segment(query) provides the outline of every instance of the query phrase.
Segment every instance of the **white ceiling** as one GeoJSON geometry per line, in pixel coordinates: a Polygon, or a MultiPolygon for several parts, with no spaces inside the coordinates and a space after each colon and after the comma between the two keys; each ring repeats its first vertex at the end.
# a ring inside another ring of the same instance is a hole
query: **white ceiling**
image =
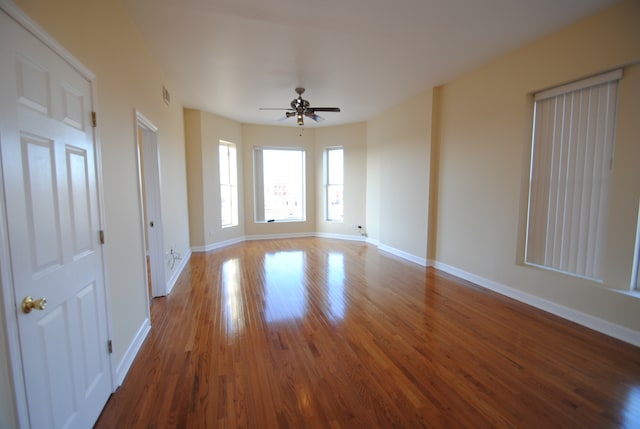
{"type": "MultiPolygon", "coordinates": [[[[240,122],[296,126],[295,117],[278,123],[284,112],[259,110],[260,107],[288,107],[298,85],[307,88],[304,98],[310,101],[312,106],[341,106],[342,113],[323,113],[323,126],[368,120],[390,107],[436,85],[441,84],[486,61],[552,32],[612,4],[615,0],[286,0],[123,0],[133,19],[167,76],[169,91],[187,106],[218,114],[240,122]]],[[[305,126],[313,125],[313,121],[305,117],[305,126]]]]}

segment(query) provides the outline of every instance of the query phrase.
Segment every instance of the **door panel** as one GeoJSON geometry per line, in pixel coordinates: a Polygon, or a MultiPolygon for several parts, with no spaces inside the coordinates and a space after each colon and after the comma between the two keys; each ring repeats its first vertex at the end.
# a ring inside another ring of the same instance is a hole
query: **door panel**
{"type": "Polygon", "coordinates": [[[18,54],[16,58],[17,70],[16,81],[16,86],[18,93],[18,102],[36,111],[49,115],[51,111],[50,106],[50,100],[49,96],[51,92],[49,74],[46,70],[42,69],[24,57],[18,54]]]}
{"type": "Polygon", "coordinates": [[[60,267],[63,263],[61,235],[58,206],[59,202],[56,183],[55,166],[54,141],[41,137],[24,135],[21,135],[24,181],[24,196],[26,200],[26,219],[33,258],[32,275],[37,276],[45,275],[49,271],[60,267]]]}
{"type": "Polygon", "coordinates": [[[32,428],[84,428],[92,426],[111,392],[111,379],[107,343],[107,323],[102,251],[99,241],[99,214],[93,129],[91,125],[91,87],[89,82],[66,62],[4,13],[0,12],[0,150],[12,279],[14,292],[23,371],[30,423],[32,428]],[[22,299],[28,296],[47,299],[47,306],[41,310],[35,309],[27,314],[22,311],[22,299]]]}
{"type": "Polygon", "coordinates": [[[87,153],[84,149],[67,146],[66,150],[67,160],[67,181],[69,189],[72,234],[73,240],[73,254],[76,258],[91,251],[94,245],[91,231],[95,229],[92,223],[90,204],[90,187],[88,165],[87,153]]]}
{"type": "MultiPolygon", "coordinates": [[[[35,393],[28,392],[29,396],[30,413],[36,412],[43,416],[48,416],[48,420],[53,423],[52,427],[63,427],[75,416],[77,409],[77,400],[74,390],[75,381],[73,368],[69,365],[59,365],[59,362],[73,362],[73,345],[71,339],[73,333],[67,317],[68,311],[61,305],[47,312],[47,314],[38,321],[36,334],[40,344],[34,348],[42,352],[38,363],[41,368],[29,370],[41,372],[42,380],[46,381],[45,386],[56,386],[56,390],[48,389],[37,389],[35,393]],[[35,404],[37,404],[37,410],[31,411],[35,404]]],[[[31,418],[32,427],[37,427],[35,423],[37,419],[31,418]]]]}

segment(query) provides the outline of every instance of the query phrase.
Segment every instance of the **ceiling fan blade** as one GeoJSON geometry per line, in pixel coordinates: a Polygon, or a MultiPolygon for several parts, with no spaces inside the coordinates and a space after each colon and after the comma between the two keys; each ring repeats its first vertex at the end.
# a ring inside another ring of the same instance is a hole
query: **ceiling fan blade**
{"type": "Polygon", "coordinates": [[[342,110],[338,107],[311,107],[308,109],[314,111],[331,112],[339,112],[342,110]]]}
{"type": "Polygon", "coordinates": [[[285,116],[279,118],[277,121],[282,122],[291,117],[296,116],[296,112],[290,111],[289,111],[285,113],[285,116]]]}
{"type": "Polygon", "coordinates": [[[290,108],[259,108],[259,110],[282,110],[286,111],[285,116],[278,121],[285,121],[287,118],[296,117],[297,124],[300,126],[304,126],[304,116],[305,116],[317,122],[324,121],[324,118],[316,114],[316,112],[339,112],[342,110],[338,107],[312,107],[308,100],[303,99],[302,96],[305,90],[302,86],[295,89],[298,97],[292,100],[290,104],[290,108]]]}
{"type": "Polygon", "coordinates": [[[305,116],[306,116],[312,119],[317,122],[320,122],[324,120],[324,118],[314,113],[316,112],[308,110],[305,112],[305,116]]]}

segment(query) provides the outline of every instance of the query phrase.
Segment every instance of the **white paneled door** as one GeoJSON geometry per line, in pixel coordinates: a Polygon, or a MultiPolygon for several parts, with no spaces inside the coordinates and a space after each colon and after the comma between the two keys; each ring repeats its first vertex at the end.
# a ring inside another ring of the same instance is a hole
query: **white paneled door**
{"type": "Polygon", "coordinates": [[[93,425],[111,392],[111,373],[108,354],[108,337],[100,228],[92,115],[91,84],[69,64],[7,15],[0,11],[0,142],[7,233],[9,244],[11,285],[15,299],[15,317],[17,322],[29,424],[33,428],[87,428],[93,425]]]}

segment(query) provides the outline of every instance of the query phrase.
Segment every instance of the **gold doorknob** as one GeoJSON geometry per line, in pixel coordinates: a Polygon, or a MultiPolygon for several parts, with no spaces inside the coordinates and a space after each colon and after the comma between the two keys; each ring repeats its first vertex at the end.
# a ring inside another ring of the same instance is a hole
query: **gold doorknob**
{"type": "Polygon", "coordinates": [[[47,302],[46,298],[41,298],[37,300],[33,300],[32,296],[28,296],[23,299],[21,306],[23,313],[27,314],[31,312],[32,309],[40,310],[44,310],[47,306],[47,302]]]}

